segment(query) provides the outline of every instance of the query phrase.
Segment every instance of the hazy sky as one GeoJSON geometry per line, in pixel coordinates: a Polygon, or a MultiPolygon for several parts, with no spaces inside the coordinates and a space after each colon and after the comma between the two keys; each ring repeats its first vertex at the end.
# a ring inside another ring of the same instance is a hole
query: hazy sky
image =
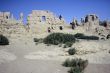
{"type": "Polygon", "coordinates": [[[72,21],[73,17],[77,18],[79,21],[81,17],[83,17],[88,14],[95,14],[99,16],[101,20],[110,19],[110,0],[0,0],[0,11],[9,11],[14,14],[14,15],[18,20],[20,12],[23,12],[25,17],[24,16],[26,22],[26,18],[29,13],[31,13],[32,10],[48,10],[53,12],[58,15],[60,15],[61,14],[66,20],[68,22],[72,21]]]}

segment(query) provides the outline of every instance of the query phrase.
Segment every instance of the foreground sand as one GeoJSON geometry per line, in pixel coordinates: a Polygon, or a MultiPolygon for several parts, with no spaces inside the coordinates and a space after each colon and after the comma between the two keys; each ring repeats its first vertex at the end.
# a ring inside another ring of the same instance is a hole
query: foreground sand
{"type": "MultiPolygon", "coordinates": [[[[92,44],[92,47],[94,50],[90,50],[91,48],[89,48],[89,50],[87,50],[87,47],[86,48],[82,45],[82,46],[76,46],[74,45],[77,48],[77,47],[80,48],[80,51],[84,53],[79,53],[73,56],[70,56],[68,55],[67,50],[68,50],[68,48],[66,48],[65,49],[61,47],[55,46],[54,45],[48,46],[42,43],[41,44],[35,45],[35,44],[32,39],[12,39],[10,45],[7,46],[0,46],[0,73],[67,73],[68,70],[68,68],[66,68],[61,65],[64,60],[68,58],[83,58],[83,59],[88,59],[89,60],[89,64],[88,67],[86,68],[85,73],[109,73],[110,72],[110,54],[108,52],[110,50],[109,45],[110,40],[109,41],[104,41],[102,42],[104,44],[105,43],[105,46],[104,45],[100,47],[100,45],[102,45],[101,43],[99,43],[99,45],[95,43],[101,42],[101,41],[85,41],[83,43],[86,43],[88,47],[89,46],[89,43],[91,45],[92,44]],[[80,47],[85,48],[85,50],[82,50],[80,47]],[[97,49],[97,47],[100,47],[100,49],[97,49]],[[93,46],[93,45],[97,45],[97,47],[96,46],[93,46]],[[94,42],[95,44],[93,44],[94,42]],[[87,43],[88,42],[88,44],[87,43]]],[[[81,42],[80,43],[76,43],[76,45],[80,44],[81,45],[81,42]]]]}

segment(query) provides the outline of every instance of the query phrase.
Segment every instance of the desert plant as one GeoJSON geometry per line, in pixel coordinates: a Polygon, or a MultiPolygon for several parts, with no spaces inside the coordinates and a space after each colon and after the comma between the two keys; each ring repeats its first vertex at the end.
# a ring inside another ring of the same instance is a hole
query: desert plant
{"type": "Polygon", "coordinates": [[[43,42],[46,44],[50,44],[57,45],[61,43],[64,44],[68,42],[74,43],[75,41],[74,35],[61,33],[53,33],[49,35],[45,38],[44,38],[43,42]]]}
{"type": "Polygon", "coordinates": [[[71,69],[67,72],[70,73],[84,73],[78,68],[80,67],[74,67],[76,68],[71,67],[73,68],[69,68],[71,69]]]}
{"type": "Polygon", "coordinates": [[[87,36],[81,33],[78,33],[73,36],[78,39],[91,40],[99,40],[99,37],[95,36],[87,36]]]}
{"type": "Polygon", "coordinates": [[[70,59],[66,59],[63,63],[62,65],[66,67],[71,67],[71,63],[70,59]]]}
{"type": "Polygon", "coordinates": [[[46,44],[46,46],[52,46],[50,44],[46,44]]]}
{"type": "Polygon", "coordinates": [[[110,54],[110,49],[109,52],[110,54]]]}
{"type": "Polygon", "coordinates": [[[62,47],[62,44],[59,44],[59,47],[62,47]]]}
{"type": "Polygon", "coordinates": [[[66,44],[62,47],[64,48],[67,48],[68,46],[66,44]]]}
{"type": "Polygon", "coordinates": [[[36,45],[38,45],[38,44],[43,42],[43,39],[39,38],[41,39],[35,38],[33,39],[36,45]]]}
{"type": "Polygon", "coordinates": [[[38,38],[34,38],[34,42],[39,42],[39,39],[38,38]]]}
{"type": "Polygon", "coordinates": [[[36,42],[35,45],[38,45],[40,43],[36,42]]]}
{"type": "Polygon", "coordinates": [[[8,38],[2,35],[0,35],[0,45],[9,45],[9,41],[8,38]]]}
{"type": "Polygon", "coordinates": [[[99,40],[99,37],[95,36],[84,36],[79,39],[91,40],[99,40]]]}
{"type": "Polygon", "coordinates": [[[39,43],[43,43],[43,39],[41,37],[39,40],[39,43]]]}
{"type": "Polygon", "coordinates": [[[65,44],[69,47],[70,47],[74,44],[71,42],[66,42],[65,44]]]}
{"type": "Polygon", "coordinates": [[[73,36],[78,39],[79,38],[84,36],[85,35],[81,33],[77,33],[73,36]]]}
{"type": "Polygon", "coordinates": [[[68,51],[69,56],[70,55],[74,55],[76,53],[76,49],[74,48],[70,48],[68,51]]]}
{"type": "Polygon", "coordinates": [[[77,73],[77,71],[81,73],[81,72],[83,72],[83,71],[86,67],[88,65],[88,60],[82,60],[82,59],[72,59],[70,60],[70,59],[68,59],[64,61],[63,66],[65,66],[65,67],[70,67],[73,68],[73,70],[70,70],[70,72],[69,73],[73,73],[74,72],[74,69],[77,70],[76,73],[77,73]],[[78,69],[78,70],[77,70],[78,69]]]}
{"type": "Polygon", "coordinates": [[[108,34],[106,38],[106,39],[110,39],[110,34],[108,34]]]}

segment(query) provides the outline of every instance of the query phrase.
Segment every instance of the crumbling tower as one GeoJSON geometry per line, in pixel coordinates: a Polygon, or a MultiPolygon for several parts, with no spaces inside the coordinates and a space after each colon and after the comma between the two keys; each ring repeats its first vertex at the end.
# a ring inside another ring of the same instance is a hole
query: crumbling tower
{"type": "Polygon", "coordinates": [[[86,15],[85,19],[84,23],[85,21],[84,25],[87,31],[91,31],[97,29],[99,25],[99,21],[98,17],[94,14],[89,14],[91,15],[86,15]]]}

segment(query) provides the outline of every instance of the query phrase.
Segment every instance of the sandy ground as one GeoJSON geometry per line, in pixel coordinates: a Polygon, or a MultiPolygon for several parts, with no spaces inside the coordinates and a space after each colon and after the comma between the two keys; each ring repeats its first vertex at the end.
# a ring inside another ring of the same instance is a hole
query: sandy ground
{"type": "Polygon", "coordinates": [[[85,71],[85,73],[109,73],[110,71],[110,54],[107,52],[110,50],[109,45],[110,47],[110,40],[106,41],[85,41],[74,44],[73,46],[78,47],[81,52],[83,52],[84,53],[79,53],[73,56],[69,56],[67,52],[68,48],[65,48],[65,49],[61,47],[52,45],[50,46],[48,46],[42,43],[37,45],[36,46],[32,39],[12,39],[10,45],[6,46],[0,46],[0,73],[67,73],[68,69],[69,68],[66,68],[61,65],[64,60],[68,58],[80,58],[87,59],[89,60],[89,64],[85,71]],[[90,46],[88,45],[92,45],[92,48],[88,48],[88,50],[87,51],[87,46],[90,46]],[[86,43],[87,45],[86,47],[81,43],[86,43]],[[82,48],[86,48],[84,50],[80,49],[82,48]],[[74,45],[79,45],[80,43],[80,46],[76,46],[74,45]],[[98,43],[101,42],[103,43],[98,43]],[[106,45],[101,45],[104,44],[106,45]],[[93,50],[90,50],[91,49],[93,50]]]}
{"type": "Polygon", "coordinates": [[[20,59],[9,63],[5,63],[0,65],[0,73],[67,73],[67,71],[68,69],[64,67],[61,66],[61,62],[54,61],[50,61],[38,60],[32,60],[20,59]]]}
{"type": "Polygon", "coordinates": [[[83,73],[110,73],[110,64],[89,64],[85,70],[85,72],[83,73]]]}

